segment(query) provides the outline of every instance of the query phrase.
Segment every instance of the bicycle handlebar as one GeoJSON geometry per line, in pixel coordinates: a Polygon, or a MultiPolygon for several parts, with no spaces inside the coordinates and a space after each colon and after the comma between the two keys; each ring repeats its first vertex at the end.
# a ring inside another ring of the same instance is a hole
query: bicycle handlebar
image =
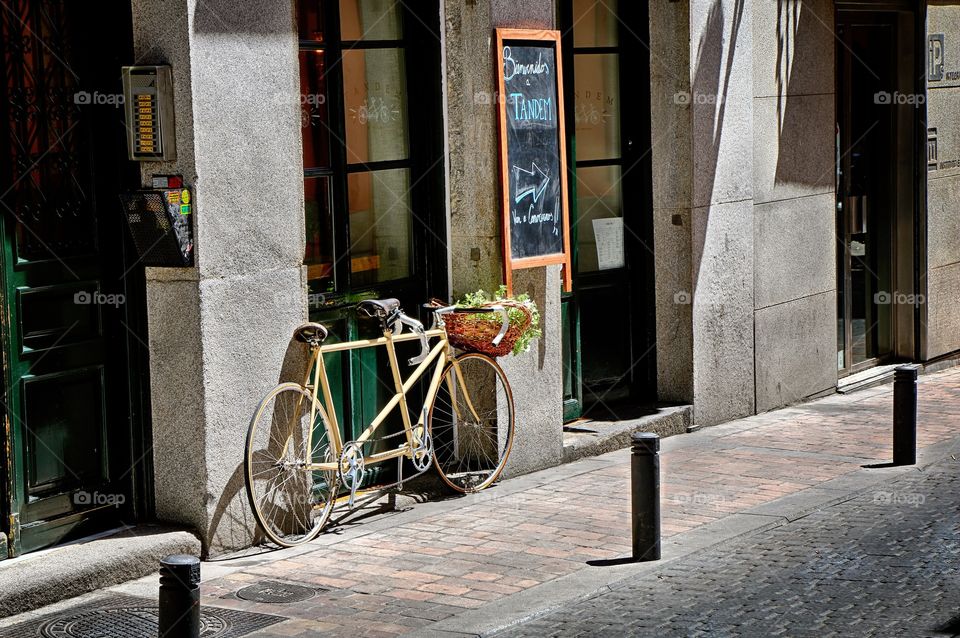
{"type": "Polygon", "coordinates": [[[421,344],[421,353],[407,360],[409,365],[415,365],[420,363],[428,357],[430,352],[429,342],[426,336],[423,324],[419,321],[400,312],[397,321],[413,330],[419,337],[421,344]]]}

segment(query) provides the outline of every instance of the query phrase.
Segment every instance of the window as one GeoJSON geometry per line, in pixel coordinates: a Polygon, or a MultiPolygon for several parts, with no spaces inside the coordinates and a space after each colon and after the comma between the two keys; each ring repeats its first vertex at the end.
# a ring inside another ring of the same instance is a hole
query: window
{"type": "Polygon", "coordinates": [[[577,273],[595,272],[601,269],[597,248],[597,229],[622,216],[621,183],[622,158],[620,121],[620,47],[616,0],[573,0],[573,68],[575,103],[576,205],[577,273]]]}
{"type": "Polygon", "coordinates": [[[413,162],[410,150],[406,77],[407,54],[402,4],[396,0],[299,0],[298,5],[299,53],[305,190],[306,240],[305,261],[313,292],[344,293],[381,284],[409,279],[415,275],[412,203],[413,162]]]}

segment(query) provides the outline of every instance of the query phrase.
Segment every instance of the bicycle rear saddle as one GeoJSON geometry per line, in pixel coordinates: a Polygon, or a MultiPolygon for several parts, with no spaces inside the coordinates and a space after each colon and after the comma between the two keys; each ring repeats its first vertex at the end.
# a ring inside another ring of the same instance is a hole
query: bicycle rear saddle
{"type": "Polygon", "coordinates": [[[310,322],[301,325],[295,329],[294,334],[296,340],[313,346],[318,346],[328,337],[328,331],[326,327],[318,323],[310,322]]]}

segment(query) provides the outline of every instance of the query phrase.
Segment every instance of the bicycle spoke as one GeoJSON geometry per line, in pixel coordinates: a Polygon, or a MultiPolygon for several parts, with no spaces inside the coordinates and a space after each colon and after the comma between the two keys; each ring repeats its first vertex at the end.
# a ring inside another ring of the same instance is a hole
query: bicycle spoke
{"type": "Polygon", "coordinates": [[[502,373],[492,360],[480,355],[464,355],[444,373],[445,377],[431,407],[430,416],[436,466],[449,485],[461,491],[471,491],[485,487],[495,480],[504,466],[512,437],[512,406],[502,373]]]}

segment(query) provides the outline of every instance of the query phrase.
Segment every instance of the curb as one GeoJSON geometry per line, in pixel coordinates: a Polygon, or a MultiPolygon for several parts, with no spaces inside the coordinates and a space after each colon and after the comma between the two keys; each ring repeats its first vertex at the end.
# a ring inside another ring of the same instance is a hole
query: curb
{"type": "Polygon", "coordinates": [[[692,407],[688,405],[672,406],[657,406],[656,413],[621,421],[590,421],[564,425],[564,443],[561,464],[569,463],[583,458],[596,456],[629,447],[632,433],[636,431],[655,432],[663,438],[686,433],[692,422],[692,407]]]}
{"type": "Polygon", "coordinates": [[[168,527],[145,525],[128,529],[115,535],[55,548],[35,554],[28,554],[19,559],[0,562],[0,619],[41,608],[53,603],[148,575],[157,571],[160,559],[170,554],[185,554],[200,555],[200,542],[192,533],[168,527]]]}

